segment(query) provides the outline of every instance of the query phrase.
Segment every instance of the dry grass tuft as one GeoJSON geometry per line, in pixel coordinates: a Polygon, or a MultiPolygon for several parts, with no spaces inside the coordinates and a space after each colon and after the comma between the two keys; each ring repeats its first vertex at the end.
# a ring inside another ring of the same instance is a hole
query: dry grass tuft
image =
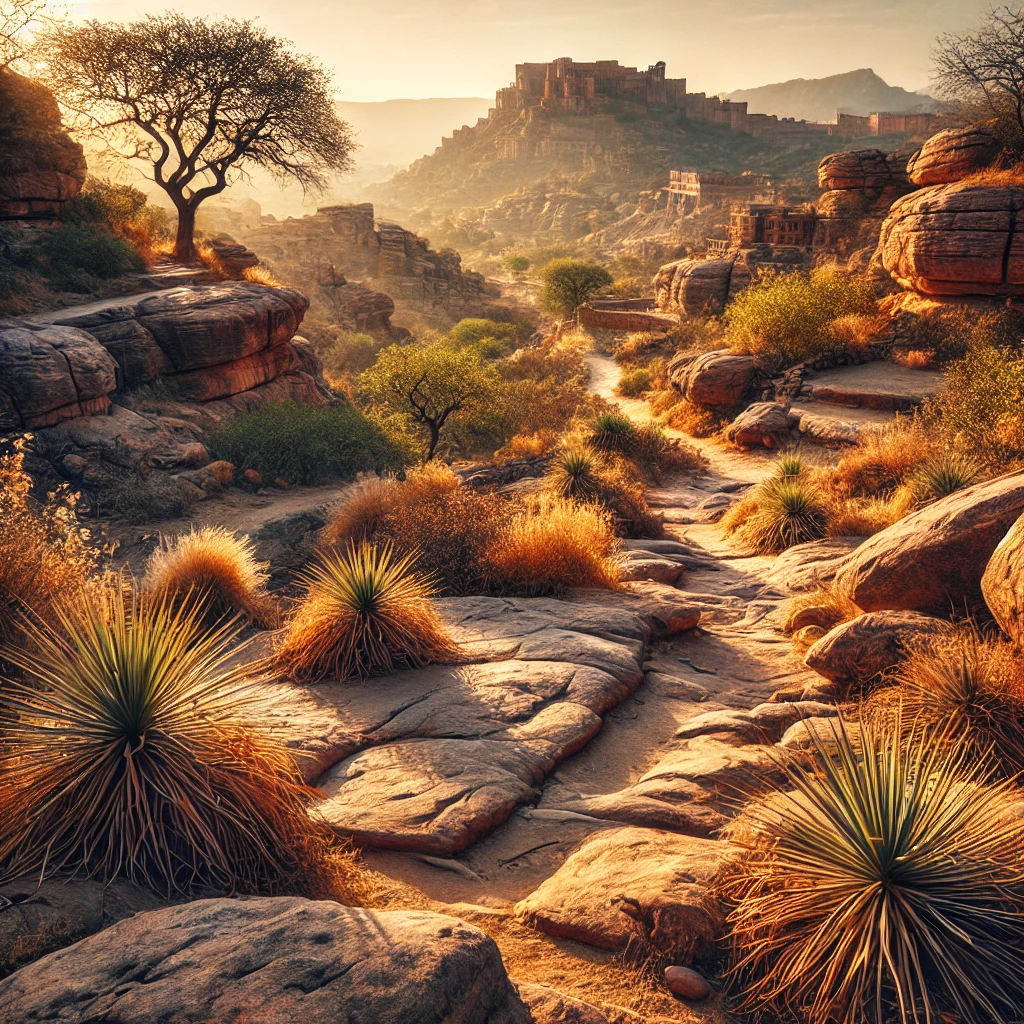
{"type": "Polygon", "coordinates": [[[992,167],[979,170],[958,182],[957,185],[963,187],[991,187],[995,188],[1018,187],[1024,187],[1024,164],[1010,167],[992,167]]]}
{"type": "Polygon", "coordinates": [[[869,432],[854,449],[843,457],[832,472],[833,479],[845,488],[851,496],[874,497],[894,492],[924,462],[939,451],[939,441],[918,418],[901,417],[886,428],[869,432]]]}
{"type": "Polygon", "coordinates": [[[882,731],[864,722],[855,746],[840,719],[832,751],[816,737],[809,757],[781,763],[786,784],[748,805],[731,836],[746,852],[724,891],[735,907],[731,913],[732,980],[739,992],[739,1009],[812,1024],[938,1020],[991,1021],[1015,1019],[1024,991],[1024,957],[1018,940],[1024,912],[1024,877],[1020,865],[1024,837],[1013,790],[1007,785],[991,786],[967,749],[938,742],[920,731],[908,738],[900,727],[882,731]]]}
{"type": "Polygon", "coordinates": [[[454,662],[460,655],[431,599],[434,590],[429,580],[414,571],[414,555],[396,556],[390,544],[350,546],[345,552],[325,551],[305,576],[306,592],[293,619],[288,624],[275,660],[283,673],[299,682],[317,682],[329,676],[342,680],[385,674],[399,668],[416,668],[432,662],[454,662]]]}
{"type": "Polygon", "coordinates": [[[727,532],[733,533],[743,546],[760,554],[777,554],[791,546],[824,537],[829,529],[829,511],[825,499],[815,482],[791,477],[772,477],[758,485],[723,517],[722,523],[727,532]]]}
{"type": "Polygon", "coordinates": [[[261,711],[251,680],[253,666],[232,662],[237,631],[229,625],[212,631],[201,628],[199,608],[173,608],[168,602],[132,597],[122,588],[110,588],[56,607],[58,629],[37,623],[30,627],[31,647],[9,648],[5,655],[24,675],[24,682],[7,680],[0,696],[0,726],[5,738],[0,753],[0,860],[4,880],[26,875],[77,874],[106,880],[122,876],[169,895],[205,890],[268,894],[296,892],[342,895],[347,869],[326,862],[330,831],[307,814],[313,793],[303,784],[292,754],[250,727],[261,711]]]}
{"type": "Polygon", "coordinates": [[[833,583],[810,592],[798,595],[787,601],[784,607],[785,615],[783,630],[786,634],[794,634],[808,625],[818,626],[825,632],[862,614],[862,610],[856,605],[850,597],[833,583]]]}
{"type": "Polygon", "coordinates": [[[89,535],[79,527],[75,512],[75,497],[66,493],[57,494],[43,506],[30,497],[31,480],[24,468],[25,441],[18,440],[0,459],[0,642],[12,641],[29,618],[55,625],[59,619],[53,609],[54,602],[71,598],[96,586],[98,552],[89,546],[89,535]]]}
{"type": "Polygon", "coordinates": [[[517,459],[530,458],[543,458],[553,454],[559,443],[559,436],[556,430],[542,429],[534,433],[528,434],[518,434],[512,437],[507,444],[495,452],[495,460],[499,465],[517,459]]]}
{"type": "Polygon", "coordinates": [[[928,369],[934,367],[937,362],[937,353],[931,349],[913,349],[893,353],[892,360],[909,369],[928,369]]]}
{"type": "Polygon", "coordinates": [[[265,588],[270,576],[266,571],[268,564],[256,561],[254,544],[246,536],[240,537],[220,526],[205,526],[174,538],[163,538],[148,560],[143,586],[148,593],[178,604],[193,600],[200,604],[209,620],[240,615],[261,627],[271,628],[277,625],[279,617],[276,604],[265,588]]]}
{"type": "Polygon", "coordinates": [[[727,421],[710,410],[692,403],[685,399],[679,399],[678,399],[660,413],[661,419],[667,426],[699,439],[712,437],[722,430],[727,421]]]}
{"type": "Polygon", "coordinates": [[[496,587],[502,592],[533,596],[563,592],[571,588],[587,588],[620,589],[622,574],[621,552],[608,513],[598,507],[552,497],[544,497],[522,508],[492,547],[489,556],[496,587]]]}

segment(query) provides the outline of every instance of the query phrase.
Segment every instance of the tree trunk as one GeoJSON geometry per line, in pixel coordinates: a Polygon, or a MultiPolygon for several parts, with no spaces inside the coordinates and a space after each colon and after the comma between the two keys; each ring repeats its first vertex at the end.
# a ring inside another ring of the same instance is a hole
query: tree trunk
{"type": "Polygon", "coordinates": [[[440,429],[436,421],[429,419],[425,421],[430,433],[430,442],[426,459],[428,462],[432,460],[434,456],[436,448],[439,442],[439,435],[440,429]]]}
{"type": "Polygon", "coordinates": [[[177,261],[185,265],[191,265],[198,262],[194,239],[195,219],[195,210],[188,202],[177,205],[178,220],[175,243],[173,254],[177,261]]]}

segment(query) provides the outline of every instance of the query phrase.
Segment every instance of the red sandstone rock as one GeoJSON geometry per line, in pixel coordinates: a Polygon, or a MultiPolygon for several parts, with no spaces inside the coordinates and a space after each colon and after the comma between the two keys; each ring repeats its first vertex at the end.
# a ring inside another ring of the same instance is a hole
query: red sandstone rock
{"type": "Polygon", "coordinates": [[[670,991],[688,1001],[696,1002],[706,1000],[711,995],[711,987],[703,976],[693,969],[676,965],[665,967],[664,975],[666,984],[670,991]]]}
{"type": "Polygon", "coordinates": [[[919,187],[958,182],[976,172],[992,165],[1002,152],[1002,144],[996,136],[982,128],[951,128],[934,134],[911,158],[906,169],[911,181],[919,187]]]}
{"type": "Polygon", "coordinates": [[[298,369],[302,366],[302,360],[293,346],[286,342],[249,355],[235,361],[168,376],[167,380],[178,396],[187,401],[204,402],[245,392],[275,379],[287,372],[298,369]]]}
{"type": "Polygon", "coordinates": [[[879,189],[906,184],[907,178],[905,170],[896,155],[888,155],[877,149],[864,149],[837,153],[825,157],[820,163],[818,169],[819,188],[823,190],[848,190],[879,189]]]}
{"type": "Polygon", "coordinates": [[[212,462],[206,466],[204,472],[211,475],[223,486],[229,486],[233,480],[235,468],[231,462],[224,460],[220,460],[212,462]]]}
{"type": "Polygon", "coordinates": [[[693,316],[722,314],[730,293],[730,283],[735,263],[735,259],[712,259],[706,260],[684,259],[661,267],[655,278],[656,305],[658,309],[668,312],[677,311],[693,316]]]}
{"type": "Polygon", "coordinates": [[[906,196],[893,205],[881,231],[879,247],[884,267],[901,287],[927,295],[942,296],[974,295],[987,296],[1024,294],[1024,234],[1017,225],[1024,212],[1024,186],[991,187],[965,184],[931,186],[906,196]]]}
{"type": "Polygon", "coordinates": [[[255,469],[249,468],[244,471],[242,475],[245,482],[256,488],[261,487],[263,483],[262,476],[255,469]]]}
{"type": "Polygon", "coordinates": [[[789,410],[787,405],[774,402],[761,402],[753,404],[739,414],[726,430],[727,439],[742,447],[764,447],[770,449],[779,448],[790,436],[789,410]]]}
{"type": "Polygon", "coordinates": [[[910,610],[946,615],[952,610],[962,613],[982,606],[981,581],[994,550],[1024,510],[1024,471],[1018,471],[966,488],[930,504],[866,540],[843,561],[834,577],[836,586],[844,590],[860,608],[871,612],[885,609],[910,610]]]}
{"type": "Polygon", "coordinates": [[[982,577],[981,588],[988,608],[1004,633],[1019,644],[1024,640],[1024,519],[1018,519],[999,543],[992,555],[982,577]]]}
{"type": "Polygon", "coordinates": [[[676,358],[669,364],[668,373],[673,386],[683,397],[696,404],[712,408],[728,409],[739,405],[751,388],[754,375],[754,359],[748,355],[736,354],[726,350],[716,350],[693,357],[686,355],[676,358]]]}

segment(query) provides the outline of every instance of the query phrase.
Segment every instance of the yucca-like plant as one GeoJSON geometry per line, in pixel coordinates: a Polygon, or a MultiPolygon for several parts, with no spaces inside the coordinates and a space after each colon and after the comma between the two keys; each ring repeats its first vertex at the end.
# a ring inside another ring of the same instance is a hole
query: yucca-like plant
{"type": "Polygon", "coordinates": [[[598,453],[583,446],[573,446],[560,450],[553,459],[546,475],[546,481],[550,490],[561,498],[582,501],[591,501],[596,498],[601,488],[601,474],[604,467],[604,462],[598,453]]]}
{"type": "Polygon", "coordinates": [[[268,563],[256,561],[254,543],[246,536],[240,537],[220,526],[204,526],[173,538],[164,538],[148,559],[143,585],[147,592],[175,603],[193,600],[202,604],[209,619],[242,616],[260,626],[276,626],[277,610],[274,601],[266,591],[268,563]]]}
{"type": "Polygon", "coordinates": [[[1024,770],[1024,691],[1022,687],[1020,657],[1009,643],[983,640],[974,630],[966,630],[950,636],[935,638],[910,653],[895,674],[896,686],[875,691],[864,708],[868,716],[884,722],[899,712],[904,723],[940,738],[953,736],[970,750],[972,760],[989,764],[995,774],[1013,776],[1024,770]]]}
{"type": "Polygon", "coordinates": [[[742,541],[761,554],[776,554],[794,545],[824,537],[828,527],[828,508],[816,485],[798,478],[773,478],[760,485],[750,497],[754,511],[744,521],[738,532],[742,541]]]}
{"type": "Polygon", "coordinates": [[[624,414],[613,410],[600,412],[595,418],[590,433],[589,444],[598,450],[628,455],[632,454],[636,444],[636,428],[630,418],[624,414]]]}
{"type": "Polygon", "coordinates": [[[203,628],[199,606],[183,607],[110,588],[54,609],[60,621],[55,629],[33,619],[24,626],[29,643],[7,650],[4,656],[21,671],[22,679],[4,681],[0,694],[0,882],[26,875],[74,874],[107,880],[122,876],[169,895],[207,889],[269,894],[297,888],[327,850],[328,833],[307,814],[311,791],[304,786],[291,753],[251,728],[260,710],[251,679],[252,667],[231,660],[237,627],[203,628]]]}
{"type": "Polygon", "coordinates": [[[921,502],[929,502],[949,495],[970,486],[978,479],[980,469],[970,458],[954,452],[943,452],[933,457],[922,464],[910,480],[909,485],[914,496],[921,502]]]}
{"type": "Polygon", "coordinates": [[[801,477],[806,469],[805,459],[797,452],[789,451],[780,455],[775,464],[775,473],[777,477],[784,479],[795,479],[801,477]]]}
{"type": "Polygon", "coordinates": [[[396,556],[390,543],[351,546],[346,551],[326,550],[304,577],[306,591],[295,616],[288,625],[276,658],[283,672],[295,681],[314,682],[329,676],[344,680],[355,677],[363,679],[399,668],[420,667],[431,662],[453,662],[460,655],[432,601],[433,583],[414,571],[415,555],[396,556]]]}
{"type": "Polygon", "coordinates": [[[739,991],[741,1008],[783,1019],[819,1024],[962,1021],[975,1023],[1016,1020],[1024,989],[1024,951],[1019,940],[1024,921],[1024,837],[1009,783],[990,787],[968,751],[917,733],[908,739],[901,729],[878,730],[864,723],[855,745],[840,719],[829,751],[816,736],[810,760],[783,762],[786,787],[752,802],[731,828],[731,838],[746,850],[724,890],[735,906],[731,913],[732,979],[739,991]]]}

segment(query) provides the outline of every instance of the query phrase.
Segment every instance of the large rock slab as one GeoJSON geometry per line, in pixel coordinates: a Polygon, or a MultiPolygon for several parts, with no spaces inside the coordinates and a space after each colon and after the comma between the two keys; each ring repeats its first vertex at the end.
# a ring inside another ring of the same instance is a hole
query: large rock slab
{"type": "Polygon", "coordinates": [[[201,1024],[229,1021],[263,1024],[336,1024],[340,1021],[388,1022],[395,1024],[530,1024],[530,1015],[507,977],[496,944],[482,932],[453,918],[424,912],[374,912],[296,898],[205,900],[136,916],[22,969],[0,983],[0,1019],[7,1021],[51,1020],[69,1024],[90,1024],[101,1019],[110,1024],[201,1024]]]}
{"type": "Polygon", "coordinates": [[[1024,292],[1024,235],[1017,230],[1018,215],[1024,208],[1024,186],[990,186],[963,183],[934,186],[917,191],[894,203],[881,229],[879,249],[884,267],[901,287],[929,296],[1013,296],[1024,292]]]}
{"type": "Polygon", "coordinates": [[[134,914],[163,907],[165,902],[151,892],[126,880],[116,879],[108,884],[84,879],[50,879],[40,884],[37,878],[23,879],[0,886],[0,976],[57,949],[62,948],[134,914]]]}
{"type": "Polygon", "coordinates": [[[703,260],[685,259],[668,264],[660,269],[655,278],[656,305],[659,310],[678,312],[691,316],[720,315],[724,310],[730,295],[731,280],[735,265],[735,259],[713,259],[703,260]]]}
{"type": "Polygon", "coordinates": [[[919,187],[955,183],[992,165],[1002,152],[1002,144],[997,137],[985,129],[976,127],[946,129],[930,137],[910,159],[907,168],[909,179],[919,187]]]}
{"type": "Polygon", "coordinates": [[[530,1012],[534,1024],[628,1024],[641,1024],[641,1018],[631,1013],[617,1013],[611,1018],[598,1008],[580,1000],[564,994],[545,985],[520,982],[515,982],[520,997],[530,1012]]]}
{"type": "Polygon", "coordinates": [[[582,748],[600,729],[603,714],[626,698],[642,680],[644,651],[651,627],[640,612],[579,600],[472,598],[449,598],[439,603],[469,663],[403,672],[362,685],[326,682],[309,688],[284,684],[267,688],[266,722],[303,759],[305,775],[326,794],[318,809],[338,833],[374,847],[435,853],[456,853],[504,821],[518,804],[533,799],[541,782],[560,760],[582,748]]]}
{"type": "Polygon", "coordinates": [[[818,166],[818,183],[821,190],[864,190],[878,189],[907,184],[907,175],[905,167],[895,155],[886,154],[878,149],[861,149],[832,154],[823,158],[818,166]]]}
{"type": "Polygon", "coordinates": [[[834,627],[809,648],[805,656],[805,664],[823,677],[840,684],[867,683],[894,669],[912,652],[930,639],[952,633],[954,629],[949,622],[912,611],[878,611],[864,614],[834,627]]]}
{"type": "Polygon", "coordinates": [[[994,550],[1024,510],[1024,471],[1018,471],[966,488],[930,504],[869,538],[850,554],[834,575],[835,582],[864,611],[907,610],[946,615],[952,610],[960,614],[982,606],[981,580],[994,550]]]}
{"type": "Polygon", "coordinates": [[[90,334],[76,328],[55,326],[39,329],[26,325],[0,329],[0,429],[15,430],[49,426],[64,420],[105,411],[110,405],[109,395],[116,387],[116,362],[90,334]]]}
{"type": "Polygon", "coordinates": [[[726,430],[727,439],[742,447],[762,447],[773,449],[781,447],[790,437],[790,418],[788,405],[775,402],[759,402],[751,405],[737,416],[726,430]]]}
{"type": "Polygon", "coordinates": [[[723,910],[708,890],[735,853],[728,843],[627,826],[591,835],[565,862],[559,870],[514,907],[516,918],[552,936],[571,939],[600,948],[619,950],[637,938],[684,961],[710,951],[724,927],[723,910]]]}
{"type": "Polygon", "coordinates": [[[749,355],[737,354],[727,350],[717,350],[694,356],[678,356],[669,364],[668,373],[672,385],[682,396],[695,404],[711,408],[729,409],[738,406],[748,394],[753,384],[755,367],[753,358],[749,355]]]}
{"type": "Polygon", "coordinates": [[[1017,520],[996,547],[983,574],[981,588],[986,603],[996,621],[1007,636],[1019,643],[1024,639],[1024,518],[1017,520]]]}

